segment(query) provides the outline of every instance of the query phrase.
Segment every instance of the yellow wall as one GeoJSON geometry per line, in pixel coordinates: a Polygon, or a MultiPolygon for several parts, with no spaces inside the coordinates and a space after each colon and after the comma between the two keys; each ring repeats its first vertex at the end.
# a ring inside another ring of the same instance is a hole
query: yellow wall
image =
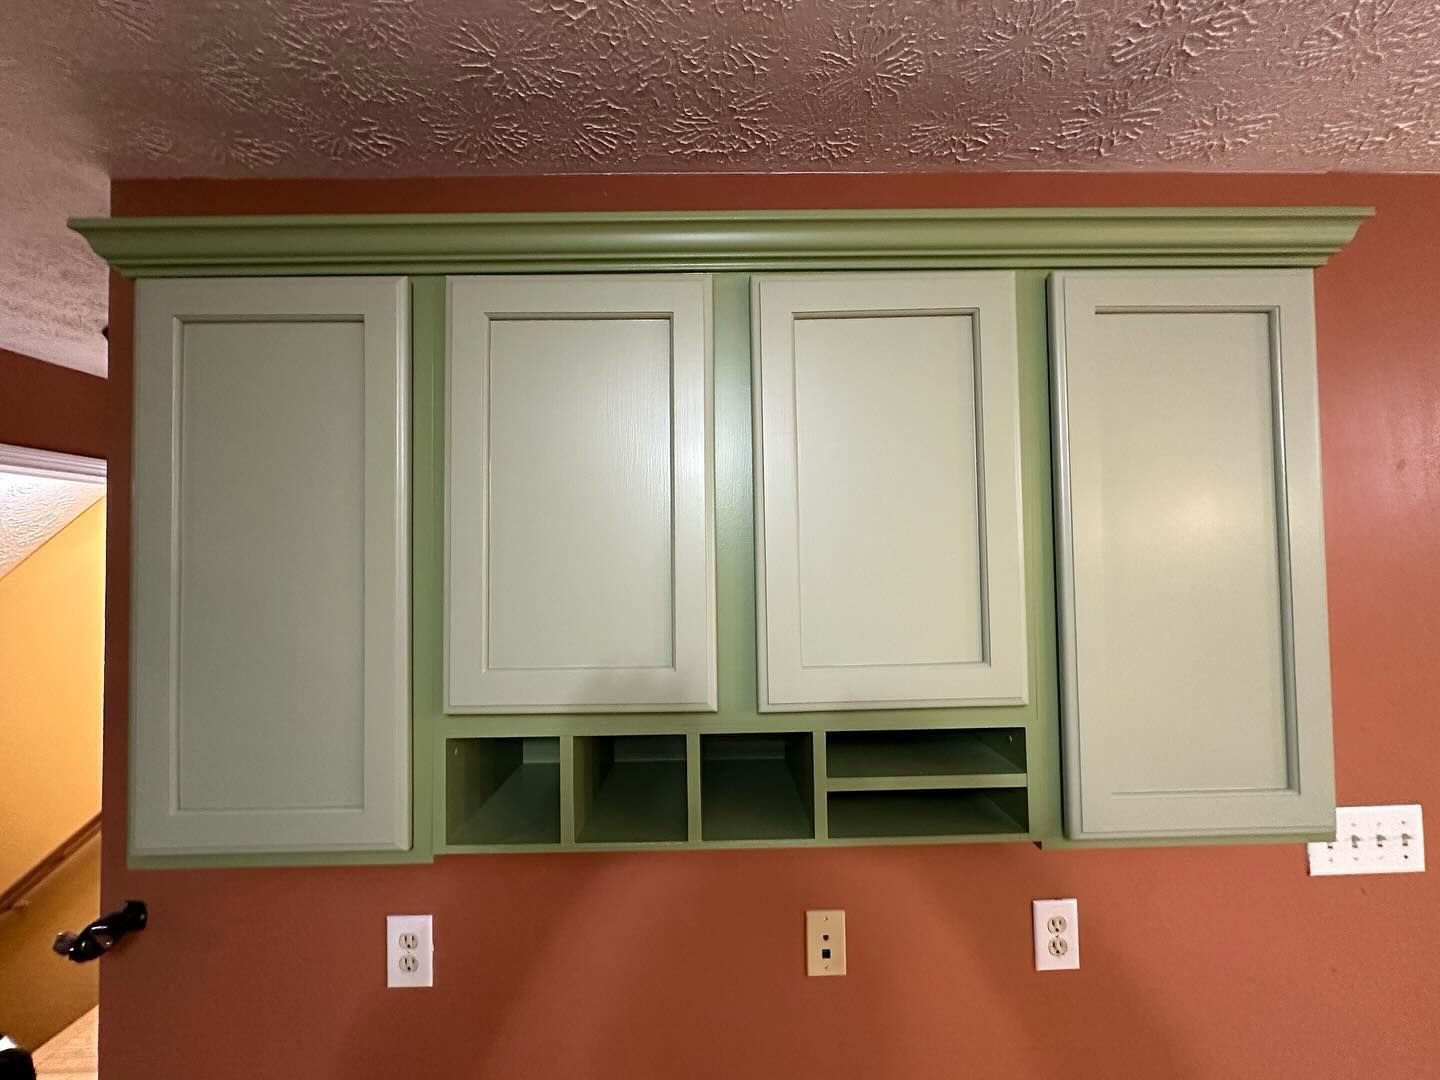
{"type": "Polygon", "coordinates": [[[102,913],[99,896],[100,843],[93,839],[33,893],[24,909],[0,915],[0,1027],[29,1049],[37,1048],[97,1004],[99,967],[105,961],[76,964],[53,953],[51,946],[57,932],[64,930],[75,932],[102,913]]]}
{"type": "Polygon", "coordinates": [[[99,810],[103,652],[104,536],[105,504],[101,499],[0,579],[0,777],[0,892],[5,889],[99,810]]]}

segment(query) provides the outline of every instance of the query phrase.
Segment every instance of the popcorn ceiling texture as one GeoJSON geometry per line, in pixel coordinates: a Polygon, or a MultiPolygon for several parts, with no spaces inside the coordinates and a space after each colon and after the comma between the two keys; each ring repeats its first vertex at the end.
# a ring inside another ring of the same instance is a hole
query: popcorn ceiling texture
{"type": "Polygon", "coordinates": [[[17,474],[0,471],[0,579],[8,573],[104,495],[105,485],[17,474]]]}
{"type": "Polygon", "coordinates": [[[561,172],[1056,169],[1270,171],[1356,170],[1431,171],[1440,167],[1440,0],[568,0],[0,0],[0,345],[92,370],[103,369],[103,271],[59,224],[64,214],[104,212],[107,177],[242,176],[301,177],[561,172]]]}

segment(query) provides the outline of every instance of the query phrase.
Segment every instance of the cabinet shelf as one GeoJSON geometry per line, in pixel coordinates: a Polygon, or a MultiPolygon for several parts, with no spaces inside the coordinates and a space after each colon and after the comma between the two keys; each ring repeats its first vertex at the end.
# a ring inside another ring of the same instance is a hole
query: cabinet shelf
{"type": "Polygon", "coordinates": [[[829,833],[832,839],[859,839],[929,837],[961,838],[978,837],[1023,839],[1028,833],[1025,789],[967,790],[838,792],[828,795],[829,833]]]}
{"type": "Polygon", "coordinates": [[[684,735],[662,736],[585,736],[574,739],[576,796],[576,836],[579,843],[678,843],[688,840],[687,772],[684,735]]]}
{"type": "Polygon", "coordinates": [[[701,803],[702,839],[710,841],[809,839],[814,837],[813,741],[809,732],[776,736],[754,735],[708,735],[701,738],[702,756],[701,803]]]}
{"type": "Polygon", "coordinates": [[[530,845],[557,843],[561,840],[559,738],[478,738],[450,739],[447,748],[447,786],[446,843],[451,846],[530,845]]]}
{"type": "Polygon", "coordinates": [[[1027,781],[1023,729],[999,729],[995,730],[943,731],[832,732],[827,738],[827,789],[832,792],[907,790],[1025,788],[1027,781]]]}

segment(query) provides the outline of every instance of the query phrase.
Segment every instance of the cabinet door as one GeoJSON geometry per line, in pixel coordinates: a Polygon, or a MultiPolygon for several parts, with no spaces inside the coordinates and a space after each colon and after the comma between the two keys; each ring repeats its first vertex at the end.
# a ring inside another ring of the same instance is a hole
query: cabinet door
{"type": "Polygon", "coordinates": [[[1328,831],[1333,827],[1331,723],[1312,288],[1309,272],[1145,272],[1056,273],[1052,280],[1052,332],[1067,833],[1078,838],[1328,831]]]}
{"type": "Polygon", "coordinates": [[[878,708],[1024,703],[1028,697],[1022,565],[1017,350],[1013,274],[985,273],[765,276],[753,280],[759,690],[761,711],[878,708]]]}
{"type": "Polygon", "coordinates": [[[717,702],[714,615],[710,283],[707,276],[474,276],[449,279],[445,705],[450,712],[714,711],[717,702]]]}
{"type": "Polygon", "coordinates": [[[142,280],[136,290],[131,768],[131,850],[138,854],[406,849],[410,838],[407,550],[408,304],[404,278],[142,280]]]}

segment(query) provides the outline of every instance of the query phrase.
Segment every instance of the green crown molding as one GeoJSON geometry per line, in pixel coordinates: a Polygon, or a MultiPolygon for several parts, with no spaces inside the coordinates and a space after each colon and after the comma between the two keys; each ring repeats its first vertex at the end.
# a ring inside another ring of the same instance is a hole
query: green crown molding
{"type": "Polygon", "coordinates": [[[444,214],[73,219],[70,223],[108,263],[126,277],[365,273],[417,274],[610,270],[688,270],[695,271],[960,267],[1319,266],[1349,242],[1373,209],[1362,207],[1307,208],[1026,209],[504,214],[444,214]]]}

